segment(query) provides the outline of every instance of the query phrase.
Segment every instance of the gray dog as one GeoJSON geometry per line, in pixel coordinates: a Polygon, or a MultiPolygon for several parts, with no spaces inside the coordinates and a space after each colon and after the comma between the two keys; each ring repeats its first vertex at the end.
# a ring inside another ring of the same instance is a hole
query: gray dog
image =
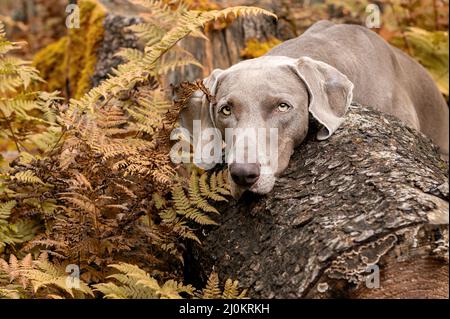
{"type": "MultiPolygon", "coordinates": [[[[447,104],[432,79],[424,68],[401,51],[391,46],[375,33],[364,27],[353,25],[336,25],[325,20],[315,24],[299,37],[282,43],[262,57],[241,62],[225,70],[216,69],[203,82],[215,98],[211,104],[201,91],[196,92],[181,113],[181,125],[194,135],[193,120],[201,120],[201,129],[214,128],[225,137],[225,128],[278,128],[278,153],[276,161],[263,161],[265,154],[258,154],[256,162],[228,162],[233,195],[237,198],[246,190],[261,194],[271,192],[277,176],[285,170],[295,147],[301,143],[307,134],[310,114],[321,124],[317,136],[319,140],[327,139],[342,123],[350,103],[354,101],[395,116],[411,127],[424,133],[438,146],[444,157],[448,156],[449,142],[449,116],[447,104]]],[[[200,145],[209,141],[194,136],[200,145]]]]}

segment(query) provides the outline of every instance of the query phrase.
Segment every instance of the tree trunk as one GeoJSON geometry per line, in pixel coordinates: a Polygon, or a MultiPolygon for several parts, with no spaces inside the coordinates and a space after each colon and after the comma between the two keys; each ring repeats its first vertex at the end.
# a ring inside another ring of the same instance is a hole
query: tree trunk
{"type": "Polygon", "coordinates": [[[92,79],[92,83],[94,87],[107,78],[112,72],[113,68],[117,67],[121,63],[125,61],[116,55],[121,48],[139,48],[139,44],[136,36],[125,28],[131,25],[142,23],[142,19],[138,16],[140,12],[127,0],[121,0],[116,3],[111,3],[106,0],[99,1],[105,6],[106,14],[103,24],[104,32],[103,32],[101,44],[97,50],[97,61],[92,79]]]}
{"type": "Polygon", "coordinates": [[[285,14],[281,4],[270,1],[259,1],[255,5],[255,1],[243,0],[232,1],[217,1],[223,8],[232,6],[243,5],[252,6],[256,5],[273,12],[278,15],[279,19],[276,22],[273,18],[262,15],[255,16],[239,17],[224,28],[222,27],[216,28],[214,24],[208,27],[206,33],[209,40],[207,42],[203,39],[190,37],[182,40],[181,45],[194,55],[194,57],[200,61],[204,67],[201,69],[197,67],[191,66],[177,72],[172,73],[168,78],[168,82],[173,83],[179,83],[183,81],[193,81],[198,79],[202,79],[210,74],[213,69],[218,68],[225,69],[243,60],[242,51],[246,46],[248,40],[256,40],[260,42],[266,42],[273,38],[278,38],[286,40],[295,36],[295,35],[284,18],[285,14]]]}
{"type": "MultiPolygon", "coordinates": [[[[171,84],[177,84],[183,81],[193,81],[207,77],[214,68],[227,68],[241,60],[241,50],[245,48],[247,41],[252,39],[262,42],[268,41],[272,38],[279,38],[283,40],[294,37],[295,33],[285,18],[285,10],[281,5],[268,1],[259,1],[256,5],[275,12],[279,17],[278,21],[264,15],[240,17],[223,25],[212,24],[207,27],[206,34],[208,39],[189,37],[180,41],[180,45],[188,51],[202,64],[203,68],[195,66],[187,66],[170,73],[164,81],[165,87],[171,84]]],[[[100,47],[97,52],[98,61],[93,78],[94,87],[111,72],[112,68],[117,66],[123,59],[115,56],[120,47],[139,47],[137,40],[131,33],[124,30],[125,27],[142,21],[139,17],[139,9],[128,0],[117,0],[113,2],[106,0],[100,0],[105,7],[107,12],[104,24],[104,36],[100,47]]],[[[245,0],[228,2],[218,1],[218,4],[224,8],[235,5],[255,5],[253,1],[245,0]]]]}
{"type": "Polygon", "coordinates": [[[191,266],[186,271],[187,278],[206,278],[214,267],[222,278],[232,277],[239,280],[242,287],[250,287],[250,298],[324,298],[337,297],[362,298],[448,298],[448,164],[441,160],[436,149],[425,136],[405,126],[394,118],[361,106],[352,106],[345,123],[331,138],[325,141],[317,141],[312,134],[295,152],[286,171],[278,180],[273,191],[267,195],[260,197],[249,195],[226,208],[219,220],[220,226],[210,229],[201,246],[190,247],[186,264],[191,266]]]}

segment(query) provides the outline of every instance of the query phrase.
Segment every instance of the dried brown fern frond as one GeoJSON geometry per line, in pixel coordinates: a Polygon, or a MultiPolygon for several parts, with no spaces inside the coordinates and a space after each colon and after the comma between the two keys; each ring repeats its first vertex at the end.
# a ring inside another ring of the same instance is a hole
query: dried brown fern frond
{"type": "Polygon", "coordinates": [[[24,296],[27,296],[31,294],[31,288],[30,281],[24,276],[22,272],[32,267],[32,259],[31,254],[26,255],[22,260],[18,260],[15,255],[11,254],[9,258],[9,262],[5,260],[0,258],[0,298],[18,299],[24,296]]]}

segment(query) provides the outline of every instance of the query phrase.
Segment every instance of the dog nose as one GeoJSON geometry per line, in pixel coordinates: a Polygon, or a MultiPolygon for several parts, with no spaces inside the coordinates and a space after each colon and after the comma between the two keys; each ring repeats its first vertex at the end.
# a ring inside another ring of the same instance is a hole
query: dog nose
{"type": "Polygon", "coordinates": [[[255,163],[232,163],[229,167],[231,176],[234,182],[239,185],[244,186],[250,186],[254,184],[259,178],[260,174],[260,165],[255,163]]]}

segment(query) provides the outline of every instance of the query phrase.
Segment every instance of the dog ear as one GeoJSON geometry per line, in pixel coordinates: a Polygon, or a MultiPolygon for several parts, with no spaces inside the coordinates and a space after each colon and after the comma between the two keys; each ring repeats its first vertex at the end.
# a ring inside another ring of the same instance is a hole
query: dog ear
{"type": "MultiPolygon", "coordinates": [[[[204,169],[210,169],[216,164],[219,159],[218,154],[214,154],[214,156],[203,156],[205,155],[202,151],[205,145],[211,142],[211,135],[213,135],[213,141],[220,141],[222,140],[214,121],[213,106],[205,95],[201,90],[198,90],[193,93],[180,113],[180,126],[186,129],[189,133],[189,138],[194,148],[194,163],[204,169]],[[201,129],[196,129],[195,125],[200,128],[201,129]]],[[[211,95],[215,95],[215,88],[216,90],[218,76],[224,71],[220,69],[215,69],[208,77],[203,80],[203,83],[209,91],[211,95]]]]}
{"type": "Polygon", "coordinates": [[[310,99],[309,102],[309,111],[323,126],[317,134],[317,139],[322,140],[329,138],[341,124],[352,100],[353,83],[343,74],[335,68],[323,62],[312,59],[308,57],[302,57],[297,60],[297,70],[298,74],[307,87],[310,99]]]}

